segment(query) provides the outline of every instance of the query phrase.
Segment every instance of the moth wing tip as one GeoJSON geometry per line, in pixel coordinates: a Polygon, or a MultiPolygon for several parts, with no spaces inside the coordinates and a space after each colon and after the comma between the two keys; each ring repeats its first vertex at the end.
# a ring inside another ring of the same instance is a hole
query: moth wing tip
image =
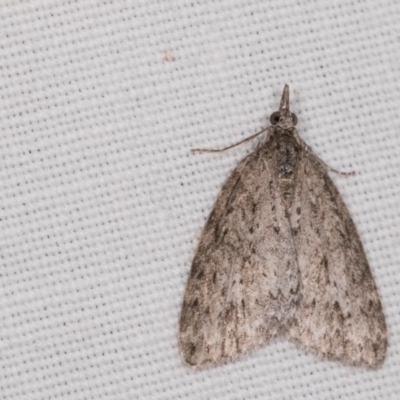
{"type": "Polygon", "coordinates": [[[207,359],[202,359],[200,360],[193,356],[189,354],[185,354],[181,352],[182,359],[185,365],[195,371],[204,368],[205,366],[212,365],[214,361],[207,359]]]}

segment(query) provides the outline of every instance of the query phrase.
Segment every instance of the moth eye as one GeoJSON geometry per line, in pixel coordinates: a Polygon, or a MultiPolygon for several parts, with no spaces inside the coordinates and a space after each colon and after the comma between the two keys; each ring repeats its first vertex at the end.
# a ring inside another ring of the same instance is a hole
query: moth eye
{"type": "Polygon", "coordinates": [[[271,113],[270,120],[271,124],[274,125],[278,124],[278,123],[280,119],[280,112],[277,111],[272,114],[271,113]]]}
{"type": "MultiPolygon", "coordinates": [[[[270,121],[272,125],[275,125],[279,123],[280,119],[280,112],[278,111],[276,112],[274,112],[270,117],[270,121]]],[[[293,125],[297,125],[297,121],[298,121],[296,114],[292,113],[291,114],[293,125]]]]}

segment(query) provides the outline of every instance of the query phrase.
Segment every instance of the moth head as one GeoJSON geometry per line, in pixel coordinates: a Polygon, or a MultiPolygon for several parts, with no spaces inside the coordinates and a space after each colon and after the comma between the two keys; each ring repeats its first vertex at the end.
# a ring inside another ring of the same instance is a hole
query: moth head
{"type": "Polygon", "coordinates": [[[285,85],[282,95],[280,104],[279,111],[273,113],[270,117],[270,121],[272,125],[276,125],[286,130],[293,128],[297,123],[297,116],[293,113],[290,112],[289,103],[289,89],[288,85],[285,85]]]}

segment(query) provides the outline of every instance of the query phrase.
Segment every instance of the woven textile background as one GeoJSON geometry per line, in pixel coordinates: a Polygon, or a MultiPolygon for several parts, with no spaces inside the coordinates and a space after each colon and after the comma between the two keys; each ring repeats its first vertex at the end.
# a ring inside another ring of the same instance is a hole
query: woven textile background
{"type": "Polygon", "coordinates": [[[9,1],[1,1],[0,9],[0,398],[9,400],[154,399],[319,399],[398,399],[400,356],[400,4],[397,0],[285,1],[240,0],[228,1],[139,0],[125,1],[9,1]],[[191,154],[190,147],[225,147],[267,126],[269,115],[277,109],[284,83],[290,84],[292,110],[298,115],[300,136],[333,168],[358,172],[353,178],[330,174],[344,197],[359,230],[381,296],[390,335],[387,359],[380,370],[368,371],[318,359],[279,339],[232,363],[196,372],[183,365],[176,340],[181,302],[192,259],[203,226],[224,180],[240,159],[255,147],[257,140],[220,154],[191,154]]]}

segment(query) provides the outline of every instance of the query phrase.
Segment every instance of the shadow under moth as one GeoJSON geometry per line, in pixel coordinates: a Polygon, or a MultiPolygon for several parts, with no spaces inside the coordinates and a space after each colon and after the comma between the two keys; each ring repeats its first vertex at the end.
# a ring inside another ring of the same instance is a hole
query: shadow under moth
{"type": "Polygon", "coordinates": [[[194,258],[184,296],[179,329],[179,343],[182,356],[186,363],[194,367],[236,358],[242,353],[258,347],[269,339],[280,335],[298,344],[300,348],[345,364],[374,368],[383,364],[387,346],[387,330],[380,300],[358,233],[341,196],[327,173],[328,167],[311,150],[300,137],[295,127],[298,118],[289,110],[289,88],[285,84],[279,110],[271,115],[271,126],[244,141],[248,140],[265,131],[265,138],[254,151],[241,161],[224,184],[205,226],[194,258]]]}

